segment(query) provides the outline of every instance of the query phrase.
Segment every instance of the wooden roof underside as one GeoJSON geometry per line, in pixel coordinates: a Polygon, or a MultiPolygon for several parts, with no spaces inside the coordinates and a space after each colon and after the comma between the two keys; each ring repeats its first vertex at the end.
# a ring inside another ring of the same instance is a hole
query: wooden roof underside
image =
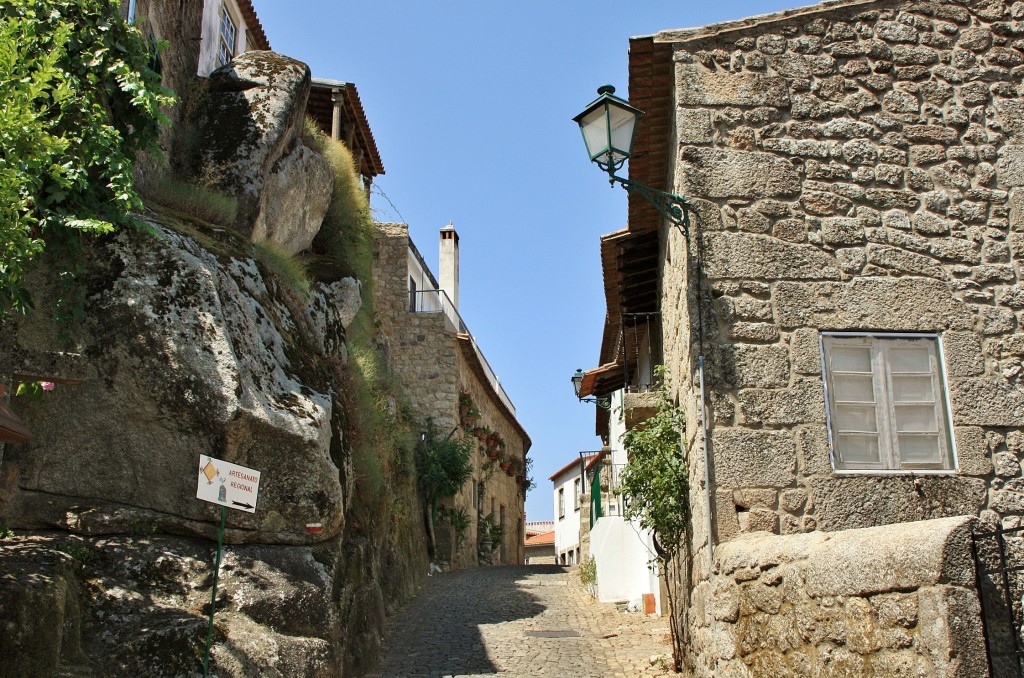
{"type": "Polygon", "coordinates": [[[355,85],[351,83],[313,79],[307,106],[307,112],[317,123],[320,128],[330,135],[332,130],[334,105],[332,97],[334,90],[338,90],[342,97],[343,128],[354,127],[353,149],[362,151],[360,174],[371,178],[385,173],[382,161],[355,85]]]}

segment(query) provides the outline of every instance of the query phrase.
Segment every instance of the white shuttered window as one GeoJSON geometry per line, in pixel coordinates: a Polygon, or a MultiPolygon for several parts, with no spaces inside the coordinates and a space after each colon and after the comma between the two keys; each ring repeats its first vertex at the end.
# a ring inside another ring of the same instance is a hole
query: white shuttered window
{"type": "Polygon", "coordinates": [[[825,334],[821,337],[833,463],[836,470],[949,470],[954,468],[952,448],[937,336],[851,336],[825,334]]]}

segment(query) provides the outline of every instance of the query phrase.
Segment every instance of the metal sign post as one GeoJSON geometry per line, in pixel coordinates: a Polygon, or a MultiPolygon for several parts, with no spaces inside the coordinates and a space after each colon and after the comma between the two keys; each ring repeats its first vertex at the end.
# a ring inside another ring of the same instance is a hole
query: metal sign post
{"type": "Polygon", "coordinates": [[[207,637],[203,666],[203,676],[208,677],[209,658],[212,645],[218,578],[222,554],[223,538],[226,520],[227,508],[255,513],[261,472],[200,454],[197,498],[220,506],[220,516],[207,637]]]}
{"type": "Polygon", "coordinates": [[[220,510],[220,523],[218,533],[218,538],[211,599],[211,605],[203,666],[203,674],[204,678],[208,676],[208,669],[210,652],[212,644],[214,615],[216,601],[217,587],[222,548],[224,530],[227,512],[227,508],[222,506],[220,510]]]}

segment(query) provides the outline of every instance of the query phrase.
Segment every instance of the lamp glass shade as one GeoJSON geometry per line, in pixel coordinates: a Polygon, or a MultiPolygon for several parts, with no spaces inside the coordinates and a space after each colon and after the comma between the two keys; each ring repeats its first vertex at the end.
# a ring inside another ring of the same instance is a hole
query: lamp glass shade
{"type": "Polygon", "coordinates": [[[643,113],[618,97],[613,96],[614,88],[606,86],[599,90],[600,96],[579,115],[573,119],[579,124],[590,159],[604,168],[617,168],[630,157],[636,130],[636,122],[643,113]]]}
{"type": "Polygon", "coordinates": [[[584,374],[581,369],[577,369],[575,373],[571,379],[576,397],[579,398],[580,390],[584,374]]]}

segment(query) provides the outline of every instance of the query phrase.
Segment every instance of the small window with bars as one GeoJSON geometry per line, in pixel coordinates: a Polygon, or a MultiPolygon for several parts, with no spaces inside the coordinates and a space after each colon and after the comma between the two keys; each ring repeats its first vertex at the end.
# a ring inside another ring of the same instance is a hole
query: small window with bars
{"type": "Polygon", "coordinates": [[[838,471],[861,470],[896,471],[933,470],[953,470],[955,465],[938,339],[936,335],[861,335],[823,334],[821,340],[833,468],[838,471]]]}
{"type": "Polygon", "coordinates": [[[238,32],[237,25],[226,4],[221,4],[220,17],[220,23],[217,65],[222,66],[232,61],[236,53],[238,32]]]}

